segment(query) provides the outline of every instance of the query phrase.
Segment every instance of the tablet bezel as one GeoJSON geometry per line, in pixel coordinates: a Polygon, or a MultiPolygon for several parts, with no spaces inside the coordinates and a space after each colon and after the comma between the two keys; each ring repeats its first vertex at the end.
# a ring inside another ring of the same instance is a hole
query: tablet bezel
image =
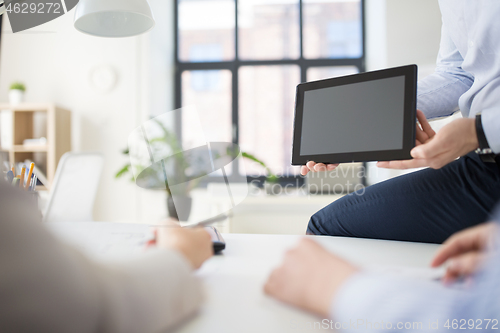
{"type": "Polygon", "coordinates": [[[317,163],[326,163],[331,164],[353,162],[382,161],[411,159],[410,151],[415,145],[416,119],[416,102],[417,68],[416,64],[375,71],[352,75],[298,84],[296,92],[293,143],[292,154],[292,165],[304,165],[309,161],[314,161],[317,163]],[[388,78],[405,76],[404,104],[403,137],[403,144],[402,149],[394,150],[388,150],[370,151],[346,153],[337,153],[310,155],[300,155],[302,127],[304,93],[306,91],[327,88],[388,78]]]}

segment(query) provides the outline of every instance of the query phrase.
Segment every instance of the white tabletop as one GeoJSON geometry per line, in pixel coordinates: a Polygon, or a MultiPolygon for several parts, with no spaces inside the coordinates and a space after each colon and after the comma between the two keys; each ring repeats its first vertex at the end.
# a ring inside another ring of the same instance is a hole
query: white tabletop
{"type": "MultiPolygon", "coordinates": [[[[197,273],[205,285],[206,293],[206,300],[200,311],[189,321],[177,328],[176,332],[233,332],[237,333],[292,332],[308,332],[317,331],[309,326],[323,319],[279,302],[263,294],[263,285],[272,269],[280,263],[285,251],[296,243],[302,236],[273,235],[223,234],[227,246],[221,255],[215,256],[205,263],[197,273]]],[[[438,245],[414,243],[335,237],[311,236],[332,252],[360,266],[383,271],[389,271],[395,274],[410,275],[422,278],[430,278],[443,272],[426,269],[438,245]]]]}

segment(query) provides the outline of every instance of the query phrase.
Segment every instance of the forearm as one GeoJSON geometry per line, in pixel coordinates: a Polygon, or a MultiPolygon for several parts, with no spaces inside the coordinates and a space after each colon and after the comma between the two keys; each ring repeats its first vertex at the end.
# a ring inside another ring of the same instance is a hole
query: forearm
{"type": "Polygon", "coordinates": [[[423,79],[418,82],[418,90],[417,107],[425,114],[427,118],[432,118],[450,115],[458,110],[458,104],[460,96],[468,90],[472,85],[474,81],[474,76],[462,69],[463,62],[463,58],[453,41],[448,32],[447,28],[443,23],[440,46],[435,73],[423,79]]]}
{"type": "MultiPolygon", "coordinates": [[[[460,287],[452,286],[447,288],[438,282],[395,277],[366,273],[360,273],[352,277],[341,287],[332,303],[331,316],[335,321],[348,323],[360,320],[358,330],[371,331],[369,324],[379,323],[380,329],[384,331],[392,331],[397,328],[398,323],[410,323],[411,329],[404,327],[408,331],[448,331],[444,325],[448,322],[451,326],[453,321],[467,320],[493,320],[498,322],[500,310],[500,287],[498,280],[500,273],[500,252],[490,253],[488,260],[479,272],[473,276],[473,282],[465,284],[460,287]],[[383,320],[385,326],[380,326],[383,320]]],[[[481,328],[486,329],[483,324],[481,328]]]]}
{"type": "Polygon", "coordinates": [[[442,330],[445,318],[459,318],[463,315],[457,312],[456,302],[462,300],[463,292],[445,288],[436,282],[413,280],[409,280],[379,275],[362,273],[355,276],[341,288],[332,306],[331,316],[336,322],[345,323],[358,331],[371,331],[374,327],[369,325],[376,325],[381,331],[390,331],[396,329],[398,323],[418,323],[422,323],[420,330],[429,331],[429,322],[433,323],[438,321],[442,330]]]}
{"type": "Polygon", "coordinates": [[[152,250],[151,252],[134,260],[111,266],[100,267],[96,269],[98,283],[101,290],[104,312],[102,325],[105,332],[155,332],[162,331],[185,319],[194,313],[201,303],[202,299],[202,290],[200,282],[192,274],[192,269],[186,260],[177,251],[167,250],[152,250]]]}
{"type": "Polygon", "coordinates": [[[63,243],[46,229],[23,191],[13,189],[0,182],[0,209],[2,216],[0,227],[0,265],[2,269],[0,276],[0,306],[8,311],[0,311],[0,331],[22,332],[26,331],[49,332],[158,332],[179,322],[194,312],[200,304],[202,296],[201,285],[192,274],[190,265],[180,254],[172,250],[152,250],[130,261],[112,264],[93,261],[72,247],[63,243]]]}
{"type": "Polygon", "coordinates": [[[439,117],[448,116],[458,111],[458,103],[460,96],[468,90],[474,81],[469,77],[465,76],[458,72],[451,70],[438,69],[435,73],[418,82],[417,109],[422,110],[428,119],[439,117]]]}

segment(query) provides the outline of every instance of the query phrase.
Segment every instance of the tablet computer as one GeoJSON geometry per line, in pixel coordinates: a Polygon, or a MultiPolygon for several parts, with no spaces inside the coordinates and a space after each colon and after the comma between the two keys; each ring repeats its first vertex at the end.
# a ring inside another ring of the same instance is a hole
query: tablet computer
{"type": "Polygon", "coordinates": [[[310,161],[325,163],[338,163],[411,159],[410,151],[415,146],[417,65],[400,67],[299,84],[296,91],[296,98],[293,143],[292,165],[303,165],[310,161]]]}

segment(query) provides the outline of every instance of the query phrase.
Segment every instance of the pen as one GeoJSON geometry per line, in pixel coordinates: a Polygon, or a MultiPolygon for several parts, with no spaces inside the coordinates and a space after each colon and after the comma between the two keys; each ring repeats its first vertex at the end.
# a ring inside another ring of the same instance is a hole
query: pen
{"type": "Polygon", "coordinates": [[[207,219],[191,225],[185,226],[185,228],[192,228],[208,226],[216,222],[218,222],[226,219],[229,217],[225,214],[220,214],[212,218],[207,219]]]}
{"type": "Polygon", "coordinates": [[[32,191],[35,191],[38,179],[38,178],[35,174],[32,181],[33,181],[32,187],[32,191]]]}
{"type": "Polygon", "coordinates": [[[28,176],[25,187],[26,190],[29,190],[31,179],[32,179],[33,171],[35,164],[32,162],[30,165],[28,176]]]}
{"type": "Polygon", "coordinates": [[[33,173],[30,180],[30,185],[28,189],[28,191],[32,191],[34,186],[33,185],[35,181],[36,183],[35,176],[33,173]]]}
{"type": "Polygon", "coordinates": [[[26,170],[26,166],[24,164],[21,170],[20,177],[20,182],[19,187],[24,187],[24,182],[26,170]]]}
{"type": "Polygon", "coordinates": [[[9,183],[12,183],[13,178],[14,180],[14,175],[12,171],[10,169],[7,173],[7,179],[9,183]]]}

